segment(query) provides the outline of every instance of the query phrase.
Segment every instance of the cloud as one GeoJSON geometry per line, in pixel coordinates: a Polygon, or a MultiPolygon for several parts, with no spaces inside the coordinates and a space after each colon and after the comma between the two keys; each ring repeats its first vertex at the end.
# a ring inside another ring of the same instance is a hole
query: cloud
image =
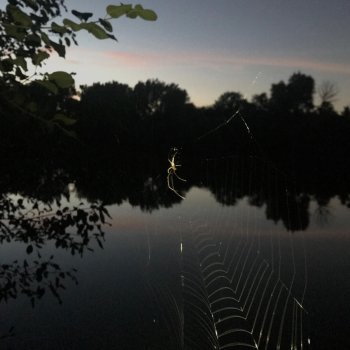
{"type": "Polygon", "coordinates": [[[108,52],[103,52],[102,55],[110,60],[109,64],[123,64],[123,66],[134,68],[146,67],[153,64],[151,62],[155,62],[157,58],[157,55],[149,54],[150,53],[142,54],[138,54],[129,52],[125,52],[107,51],[108,52]]]}
{"type": "Polygon", "coordinates": [[[82,61],[75,59],[66,59],[66,62],[69,64],[77,65],[82,63],[82,61]]]}
{"type": "Polygon", "coordinates": [[[316,71],[345,74],[350,74],[350,65],[341,63],[327,62],[310,58],[311,59],[303,59],[296,57],[258,56],[220,54],[203,52],[180,52],[178,51],[170,53],[150,53],[148,52],[140,53],[108,51],[100,53],[105,57],[109,59],[108,65],[121,64],[126,67],[135,68],[148,68],[177,65],[196,66],[207,67],[213,69],[223,68],[226,66],[234,66],[239,68],[253,66],[259,66],[280,67],[303,70],[304,69],[310,69],[316,71]]]}
{"type": "Polygon", "coordinates": [[[275,56],[267,57],[261,57],[246,57],[222,58],[222,62],[226,62],[228,64],[234,64],[253,65],[257,65],[275,67],[282,67],[296,69],[311,69],[317,71],[346,74],[350,74],[350,65],[328,62],[324,62],[316,60],[308,59],[301,59],[297,57],[273,57],[275,56]]]}

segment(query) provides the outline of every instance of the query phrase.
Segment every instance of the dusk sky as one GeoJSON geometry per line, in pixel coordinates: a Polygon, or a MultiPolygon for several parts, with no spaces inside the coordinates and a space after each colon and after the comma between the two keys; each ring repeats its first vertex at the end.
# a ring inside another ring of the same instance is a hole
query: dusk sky
{"type": "MultiPolygon", "coordinates": [[[[65,70],[77,73],[76,80],[78,84],[89,84],[99,81],[103,82],[114,80],[134,86],[137,82],[152,78],[157,78],[168,83],[174,82],[188,91],[192,102],[199,106],[212,104],[224,91],[240,91],[248,100],[254,93],[269,92],[271,84],[282,80],[286,81],[293,72],[301,71],[314,77],[317,85],[326,80],[336,83],[340,91],[336,105],[339,110],[350,103],[350,0],[185,0],[138,0],[144,7],[154,9],[160,18],[155,22],[147,22],[140,19],[133,20],[124,18],[113,21],[118,43],[110,40],[100,41],[83,33],[78,33],[79,46],[70,48],[67,53],[67,60],[56,58],[45,68],[51,70],[65,70]]],[[[103,16],[107,4],[119,4],[111,1],[94,1],[72,0],[66,2],[70,9],[93,12],[98,16],[103,16]]]]}

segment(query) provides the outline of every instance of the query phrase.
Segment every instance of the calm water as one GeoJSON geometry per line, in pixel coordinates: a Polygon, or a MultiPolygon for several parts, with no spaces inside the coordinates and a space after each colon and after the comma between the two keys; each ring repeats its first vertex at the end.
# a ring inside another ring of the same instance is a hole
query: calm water
{"type": "MultiPolygon", "coordinates": [[[[196,180],[185,167],[177,172],[188,181],[184,183],[174,177],[174,189],[186,197],[184,201],[167,187],[166,166],[164,175],[153,176],[145,174],[140,197],[105,206],[112,218],[106,218],[110,225],[103,225],[105,239],[102,250],[94,239],[88,245],[94,252],[85,250],[82,257],[55,246],[55,239],[46,239],[39,250],[36,246],[28,255],[26,240],[3,242],[1,249],[1,264],[11,264],[15,259],[23,266],[24,259],[28,262],[27,275],[35,260],[45,259],[51,256],[62,272],[75,268],[78,286],[67,275],[62,281],[66,289],[57,288],[62,305],[48,287],[41,300],[35,300],[35,307],[31,307],[30,296],[22,294],[19,286],[15,295],[0,304],[0,334],[6,336],[1,341],[1,348],[8,349],[213,349],[217,348],[240,349],[251,347],[262,349],[349,349],[350,303],[348,298],[350,289],[350,219],[349,210],[336,196],[324,206],[310,194],[306,203],[300,193],[294,193],[279,173],[254,161],[243,172],[235,159],[227,158],[219,161],[203,161],[196,180]]],[[[78,184],[69,186],[69,202],[62,201],[59,208],[75,206],[83,196],[78,184]]],[[[37,286],[35,277],[32,285],[37,286]]]]}

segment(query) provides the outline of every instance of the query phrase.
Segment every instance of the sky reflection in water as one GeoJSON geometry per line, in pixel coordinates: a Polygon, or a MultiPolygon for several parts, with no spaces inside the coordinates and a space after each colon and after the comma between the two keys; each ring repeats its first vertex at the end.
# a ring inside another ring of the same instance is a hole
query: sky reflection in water
{"type": "MultiPolygon", "coordinates": [[[[24,349],[95,348],[99,347],[112,348],[118,343],[123,348],[137,349],[146,344],[171,344],[175,347],[175,342],[154,301],[150,292],[157,285],[165,286],[178,298],[181,287],[181,243],[186,241],[186,236],[201,230],[223,237],[230,235],[236,236],[237,246],[244,250],[249,246],[260,251],[265,259],[276,266],[281,265],[281,275],[287,286],[293,273],[291,247],[293,247],[296,278],[293,291],[298,299],[302,298],[303,286],[307,282],[304,306],[308,313],[305,319],[307,333],[315,347],[327,349],[328,344],[336,344],[340,350],[347,347],[347,315],[344,310],[348,303],[346,290],[349,290],[350,270],[348,255],[350,240],[347,230],[349,223],[348,209],[340,205],[338,199],[333,199],[329,206],[331,213],[327,221],[319,219],[315,212],[317,205],[313,202],[309,208],[311,221],[308,230],[288,233],[281,223],[275,224],[265,218],[264,208],[250,207],[245,197],[235,206],[224,206],[217,203],[209,191],[193,187],[187,194],[186,200],[168,209],[162,208],[151,213],[144,212],[125,203],[119,206],[110,206],[109,211],[112,217],[112,226],[107,229],[107,240],[102,251],[97,246],[94,253],[85,253],[83,259],[55,251],[55,259],[64,266],[74,265],[78,270],[79,286],[67,282],[67,290],[63,294],[63,305],[59,305],[51,296],[47,295],[32,309],[26,297],[1,305],[1,332],[15,324],[15,337],[4,340],[5,344],[11,344],[24,349]],[[306,256],[307,277],[304,272],[304,260],[306,256]]],[[[14,245],[10,247],[3,245],[1,257],[5,259],[22,251],[24,257],[23,246],[14,245]]],[[[47,248],[47,254],[54,249],[47,248]]]]}

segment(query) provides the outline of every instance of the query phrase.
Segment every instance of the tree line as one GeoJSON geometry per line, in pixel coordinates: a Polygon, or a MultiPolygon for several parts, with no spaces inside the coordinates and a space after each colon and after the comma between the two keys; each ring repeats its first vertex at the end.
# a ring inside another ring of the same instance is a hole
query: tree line
{"type": "MultiPolygon", "coordinates": [[[[274,165],[295,182],[297,192],[317,199],[321,206],[326,205],[333,196],[340,195],[347,206],[348,201],[350,168],[348,160],[350,125],[349,107],[339,113],[333,108],[334,88],[323,85],[323,99],[317,107],[314,103],[315,83],[313,78],[301,73],[295,73],[286,81],[271,85],[270,94],[265,93],[255,96],[249,102],[238,92],[225,92],[211,106],[199,108],[192,104],[186,91],[175,84],[167,84],[158,80],[139,82],[134,88],[117,82],[97,83],[90,86],[82,86],[79,98],[76,91],[71,89],[62,90],[60,94],[52,94],[46,89],[36,84],[25,86],[28,100],[40,104],[40,119],[36,120],[17,114],[7,114],[0,120],[8,122],[6,127],[0,127],[2,162],[10,176],[2,181],[7,190],[15,192],[20,188],[28,187],[28,195],[33,194],[31,188],[43,190],[34,196],[41,197],[54,191],[58,197],[68,181],[78,182],[83,190],[82,196],[91,200],[102,199],[106,203],[119,203],[128,198],[133,203],[147,209],[170,205],[179,198],[168,199],[165,179],[171,151],[175,147],[180,150],[176,160],[182,167],[183,177],[196,179],[203,159],[230,156],[254,156],[274,165]],[[143,187],[149,178],[161,178],[164,194],[161,199],[153,194],[143,203],[144,198],[136,193],[146,193],[143,187]],[[50,121],[53,111],[70,116],[69,123],[63,119],[45,125],[45,120],[50,121]],[[40,179],[48,186],[37,186],[40,179]],[[17,177],[19,183],[26,179],[24,184],[13,184],[17,177]],[[18,167],[22,167],[23,171],[19,177],[18,167]],[[48,190],[49,184],[57,184],[48,190]],[[117,192],[113,194],[111,188],[116,188],[117,192]],[[103,194],[97,187],[105,189],[103,194]],[[97,186],[91,186],[92,180],[97,186]],[[68,176],[69,181],[63,175],[68,176]]],[[[186,192],[191,185],[191,181],[177,184],[179,191],[186,192]]]]}
{"type": "MultiPolygon", "coordinates": [[[[329,95],[324,90],[322,103],[318,106],[314,106],[315,83],[312,77],[299,73],[295,73],[289,79],[287,83],[281,82],[272,85],[269,97],[265,92],[253,97],[251,101],[246,100],[240,92],[224,92],[211,106],[198,108],[191,103],[188,93],[175,84],[167,84],[158,80],[149,80],[145,82],[140,82],[133,88],[117,82],[97,83],[90,86],[82,86],[80,100],[75,107],[77,122],[74,129],[86,143],[102,143],[111,148],[146,146],[154,145],[166,147],[179,146],[199,142],[203,144],[214,142],[210,136],[216,137],[214,130],[218,128],[221,142],[223,141],[221,131],[226,135],[225,139],[242,132],[242,123],[237,123],[240,119],[244,119],[254,135],[258,135],[262,139],[269,137],[279,139],[278,135],[284,132],[283,124],[293,129],[308,122],[317,127],[324,123],[335,123],[343,121],[349,122],[350,112],[349,108],[345,108],[341,113],[336,112],[333,105],[333,96],[329,95]],[[231,116],[238,112],[242,118],[236,118],[234,127],[225,124],[231,116]],[[275,135],[270,135],[271,129],[275,131],[275,135]],[[222,130],[218,127],[223,124],[222,130]]],[[[337,130],[324,130],[325,134],[337,130]]],[[[307,131],[312,137],[312,129],[307,131]]],[[[330,86],[327,92],[332,92],[330,86]]]]}
{"type": "Polygon", "coordinates": [[[312,77],[301,73],[294,73],[287,82],[272,84],[269,94],[265,93],[253,96],[249,102],[240,92],[231,91],[223,93],[210,107],[197,107],[191,102],[187,91],[173,83],[167,84],[156,79],[138,83],[132,88],[126,84],[116,82],[96,83],[90,86],[82,86],[79,95],[74,88],[62,89],[58,95],[37,84],[31,84],[23,87],[27,101],[36,105],[40,119],[36,120],[20,113],[5,112],[2,118],[2,140],[23,142],[44,139],[46,146],[55,140],[53,144],[70,143],[67,138],[71,137],[98,154],[113,153],[123,150],[162,150],[166,152],[172,147],[196,149],[206,152],[219,151],[230,153],[248,148],[247,144],[253,139],[263,151],[269,153],[274,160],[281,160],[293,156],[339,155],[350,146],[348,139],[350,128],[350,110],[348,106],[340,113],[335,110],[333,103],[336,93],[335,86],[328,82],[322,84],[318,90],[321,102],[317,107],[314,102],[315,92],[315,82],[312,77]],[[52,121],[52,115],[56,115],[55,123],[50,123],[45,125],[45,121],[52,121]],[[62,142],[62,134],[66,135],[66,141],[62,142]]]}

